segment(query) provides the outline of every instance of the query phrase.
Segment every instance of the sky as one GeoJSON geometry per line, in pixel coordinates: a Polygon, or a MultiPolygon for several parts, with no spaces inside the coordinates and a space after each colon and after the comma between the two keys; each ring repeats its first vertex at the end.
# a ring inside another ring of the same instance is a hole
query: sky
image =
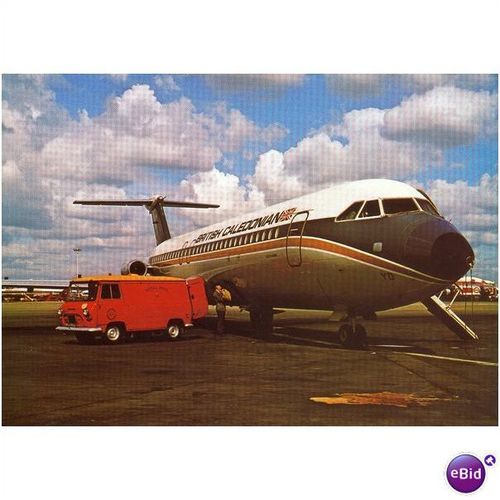
{"type": "Polygon", "coordinates": [[[166,209],[171,232],[176,234],[329,186],[333,183],[366,178],[389,178],[404,181],[426,190],[441,211],[469,239],[477,256],[474,275],[497,281],[498,84],[496,75],[389,75],[367,74],[310,75],[152,75],[3,75],[2,132],[2,274],[11,278],[66,279],[75,274],[75,247],[79,248],[80,273],[86,274],[118,272],[122,263],[136,258],[145,259],[155,245],[149,214],[142,208],[83,207],[72,205],[73,199],[150,197],[159,193],[173,199],[221,204],[217,210],[166,209]]]}

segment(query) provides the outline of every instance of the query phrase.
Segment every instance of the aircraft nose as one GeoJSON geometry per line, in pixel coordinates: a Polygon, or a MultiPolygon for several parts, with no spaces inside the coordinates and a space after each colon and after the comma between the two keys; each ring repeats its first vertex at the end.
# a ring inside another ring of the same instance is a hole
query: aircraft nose
{"type": "Polygon", "coordinates": [[[423,272],[446,280],[455,281],[464,275],[474,264],[474,252],[468,242],[450,222],[440,219],[435,219],[418,224],[410,233],[405,243],[404,256],[409,265],[423,272]]]}

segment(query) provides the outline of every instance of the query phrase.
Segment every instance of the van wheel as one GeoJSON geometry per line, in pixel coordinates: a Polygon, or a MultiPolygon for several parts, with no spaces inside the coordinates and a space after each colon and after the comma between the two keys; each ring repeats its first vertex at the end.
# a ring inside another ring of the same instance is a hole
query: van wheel
{"type": "Polygon", "coordinates": [[[123,341],[125,336],[124,332],[122,327],[118,325],[111,325],[106,328],[104,339],[106,343],[111,344],[117,344],[123,341]]]}
{"type": "Polygon", "coordinates": [[[181,324],[176,322],[173,322],[168,325],[166,333],[167,337],[171,340],[175,340],[179,338],[183,333],[184,329],[182,325],[181,324]]]}

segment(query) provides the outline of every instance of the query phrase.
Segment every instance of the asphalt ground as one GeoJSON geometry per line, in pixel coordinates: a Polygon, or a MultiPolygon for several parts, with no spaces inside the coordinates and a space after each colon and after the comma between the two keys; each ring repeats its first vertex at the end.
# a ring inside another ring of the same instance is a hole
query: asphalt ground
{"type": "Polygon", "coordinates": [[[3,425],[313,425],[349,426],[354,425],[462,425],[481,426],[498,424],[498,354],[497,303],[475,303],[473,317],[470,304],[457,304],[456,311],[469,316],[469,323],[480,337],[479,343],[461,341],[419,304],[379,314],[377,320],[363,322],[369,334],[369,345],[362,349],[345,349],[338,344],[338,322],[329,321],[330,313],[322,311],[279,310],[275,316],[275,330],[270,340],[262,340],[250,327],[247,313],[234,308],[228,308],[227,332],[221,339],[214,335],[215,318],[208,317],[203,327],[194,328],[178,341],[138,340],[119,345],[79,345],[73,337],[55,333],[57,303],[3,303],[2,351],[3,425]]]}

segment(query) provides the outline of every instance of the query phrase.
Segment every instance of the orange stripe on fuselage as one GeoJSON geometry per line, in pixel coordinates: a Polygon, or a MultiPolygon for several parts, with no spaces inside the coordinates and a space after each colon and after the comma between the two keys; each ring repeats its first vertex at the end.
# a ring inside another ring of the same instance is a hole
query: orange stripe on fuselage
{"type": "MultiPolygon", "coordinates": [[[[407,267],[347,246],[330,241],[321,239],[303,236],[301,244],[302,248],[313,249],[335,254],[385,270],[423,281],[429,281],[436,283],[448,284],[449,282],[414,270],[407,267]]],[[[193,255],[166,260],[155,265],[158,267],[166,267],[172,265],[187,264],[227,257],[245,255],[273,249],[277,250],[286,248],[286,238],[282,238],[254,243],[228,248],[221,249],[193,255]]],[[[291,237],[287,240],[296,247],[300,240],[300,237],[291,237]]]]}

